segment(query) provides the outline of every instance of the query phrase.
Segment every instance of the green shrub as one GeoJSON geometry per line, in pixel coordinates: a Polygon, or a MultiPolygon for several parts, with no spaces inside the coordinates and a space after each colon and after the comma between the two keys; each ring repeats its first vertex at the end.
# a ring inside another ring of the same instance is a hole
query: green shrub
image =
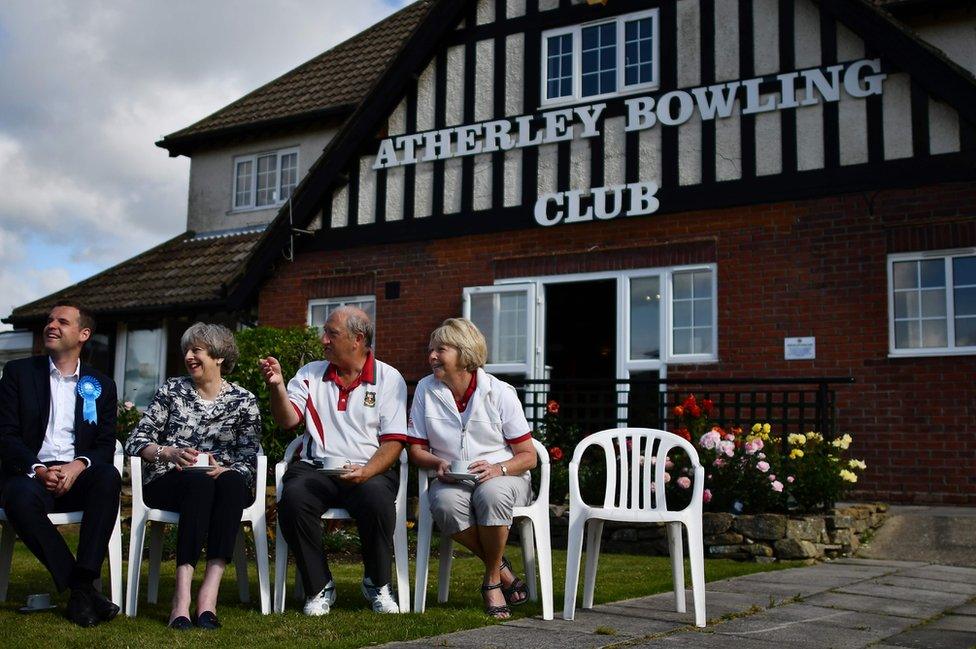
{"type": "Polygon", "coordinates": [[[227,379],[250,391],[257,397],[262,419],[262,446],[271,466],[282,458],[285,446],[297,435],[303,432],[303,427],[290,431],[281,430],[275,423],[270,408],[269,391],[259,366],[259,359],[273,355],[281,364],[283,376],[286,382],[305,364],[322,358],[322,348],[318,333],[315,328],[305,327],[281,328],[257,327],[237,332],[236,339],[240,354],[236,367],[227,379]]]}

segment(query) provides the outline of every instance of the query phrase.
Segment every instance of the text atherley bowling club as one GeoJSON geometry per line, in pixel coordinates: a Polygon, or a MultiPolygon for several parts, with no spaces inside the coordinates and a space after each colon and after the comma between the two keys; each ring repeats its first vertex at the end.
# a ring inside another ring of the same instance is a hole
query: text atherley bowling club
{"type": "MultiPolygon", "coordinates": [[[[840,101],[841,87],[850,97],[861,98],[881,94],[884,75],[879,59],[861,59],[853,62],[780,74],[773,78],[760,77],[682,90],[668,91],[657,97],[647,95],[625,98],[625,131],[639,131],[658,125],[677,126],[690,120],[696,111],[702,120],[729,118],[738,103],[744,115],[840,101]],[[760,84],[768,84],[760,94],[760,84]]],[[[373,168],[380,169],[514,149],[598,136],[606,102],[543,111],[536,115],[525,115],[387,138],[381,141],[373,168]]],[[[659,186],[654,182],[640,182],[626,185],[568,190],[539,196],[534,211],[536,222],[543,226],[614,218],[620,215],[635,216],[653,213],[660,207],[655,195],[659,186]]]]}

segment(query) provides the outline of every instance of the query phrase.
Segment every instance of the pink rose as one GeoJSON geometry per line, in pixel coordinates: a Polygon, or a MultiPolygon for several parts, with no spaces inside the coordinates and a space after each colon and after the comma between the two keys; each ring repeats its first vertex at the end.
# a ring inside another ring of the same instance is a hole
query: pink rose
{"type": "Polygon", "coordinates": [[[721,435],[713,430],[706,433],[700,438],[699,444],[702,448],[710,450],[710,449],[714,449],[721,439],[721,435]]]}
{"type": "Polygon", "coordinates": [[[718,448],[719,452],[729,457],[733,457],[735,453],[735,447],[734,442],[724,440],[718,443],[718,448]]]}
{"type": "Polygon", "coordinates": [[[776,481],[776,476],[773,474],[769,474],[768,479],[772,482],[776,481]]]}
{"type": "Polygon", "coordinates": [[[763,443],[761,439],[757,438],[753,440],[748,442],[743,446],[747,455],[752,455],[763,448],[763,443]]]}
{"type": "Polygon", "coordinates": [[[665,483],[669,483],[671,481],[671,477],[669,473],[665,472],[664,475],[664,481],[665,483]]]}
{"type": "Polygon", "coordinates": [[[716,458],[713,463],[713,464],[716,468],[720,468],[724,466],[725,465],[725,461],[721,458],[716,458]]]}
{"type": "Polygon", "coordinates": [[[787,482],[791,484],[795,481],[795,478],[792,476],[788,476],[787,478],[787,482]]]}
{"type": "Polygon", "coordinates": [[[778,481],[773,481],[771,486],[774,491],[778,492],[782,492],[784,487],[782,483],[778,481]]]}
{"type": "Polygon", "coordinates": [[[684,476],[679,478],[678,478],[676,482],[678,486],[683,489],[687,489],[691,487],[691,482],[690,478],[684,476]]]}
{"type": "Polygon", "coordinates": [[[726,434],[723,438],[727,441],[734,441],[735,439],[734,435],[730,434],[726,434]]]}
{"type": "Polygon", "coordinates": [[[666,459],[666,461],[665,466],[666,470],[671,470],[674,466],[673,462],[669,459],[666,459]]]}
{"type": "Polygon", "coordinates": [[[768,472],[768,471],[770,467],[769,463],[765,461],[759,461],[756,466],[757,469],[764,473],[768,472]]]}
{"type": "Polygon", "coordinates": [[[712,494],[710,490],[708,489],[704,489],[702,495],[703,503],[709,503],[712,499],[712,494]]]}

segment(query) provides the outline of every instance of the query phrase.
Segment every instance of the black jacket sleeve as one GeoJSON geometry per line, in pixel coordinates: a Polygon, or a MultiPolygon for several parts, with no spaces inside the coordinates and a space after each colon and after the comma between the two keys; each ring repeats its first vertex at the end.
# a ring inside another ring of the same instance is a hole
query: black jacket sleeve
{"type": "Polygon", "coordinates": [[[28,423],[23,421],[20,404],[24,396],[23,392],[30,381],[29,363],[25,360],[7,362],[0,380],[0,461],[6,474],[26,474],[30,472],[30,466],[38,462],[36,454],[25,444],[23,427],[28,423]]]}

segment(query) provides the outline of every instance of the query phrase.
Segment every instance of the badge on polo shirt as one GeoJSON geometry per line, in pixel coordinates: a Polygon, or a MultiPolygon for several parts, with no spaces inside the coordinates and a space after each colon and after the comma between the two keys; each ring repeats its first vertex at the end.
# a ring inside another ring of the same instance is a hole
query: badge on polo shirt
{"type": "Polygon", "coordinates": [[[367,391],[366,390],[364,400],[364,407],[375,407],[376,401],[376,393],[367,391]]]}

